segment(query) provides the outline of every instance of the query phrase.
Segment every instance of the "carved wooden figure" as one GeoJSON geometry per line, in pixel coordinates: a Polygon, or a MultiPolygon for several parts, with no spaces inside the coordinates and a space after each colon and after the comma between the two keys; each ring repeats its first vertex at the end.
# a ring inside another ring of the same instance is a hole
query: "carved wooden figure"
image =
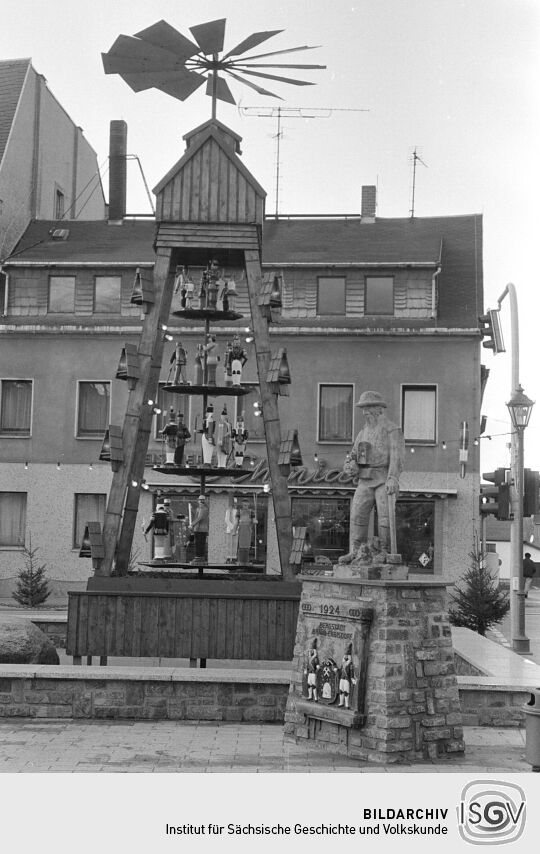
{"type": "Polygon", "coordinates": [[[160,432],[166,442],[166,465],[173,465],[175,461],[175,453],[178,430],[178,426],[174,409],[171,406],[169,413],[169,420],[160,432]]]}
{"type": "Polygon", "coordinates": [[[216,386],[216,373],[219,360],[216,350],[217,349],[216,336],[208,334],[207,337],[206,343],[203,348],[206,354],[207,384],[210,386],[216,386]]]}
{"type": "Polygon", "coordinates": [[[232,450],[232,427],[228,418],[226,405],[224,406],[220,416],[220,420],[217,427],[217,461],[218,467],[226,467],[232,450]]]}
{"type": "Polygon", "coordinates": [[[164,503],[159,503],[151,517],[150,521],[144,532],[145,538],[147,533],[153,529],[154,551],[154,560],[169,560],[172,555],[170,532],[171,513],[166,508],[164,503]]]}
{"type": "Polygon", "coordinates": [[[228,506],[225,515],[226,537],[226,564],[237,564],[238,536],[239,512],[237,506],[235,497],[229,492],[228,501],[228,506]]]}
{"type": "Polygon", "coordinates": [[[249,563],[250,550],[255,524],[255,515],[250,506],[249,500],[246,499],[241,502],[239,513],[238,528],[238,561],[241,565],[245,565],[249,563]]]}
{"type": "Polygon", "coordinates": [[[202,443],[203,465],[206,466],[210,466],[215,448],[215,431],[214,408],[213,404],[207,404],[202,431],[202,443]]]}

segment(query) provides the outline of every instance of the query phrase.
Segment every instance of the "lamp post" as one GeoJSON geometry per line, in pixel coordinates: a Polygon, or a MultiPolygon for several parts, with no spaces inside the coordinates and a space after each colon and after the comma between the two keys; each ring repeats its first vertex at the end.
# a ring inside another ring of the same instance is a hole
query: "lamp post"
{"type": "Polygon", "coordinates": [[[529,422],[534,403],[524,394],[522,386],[518,385],[507,404],[513,427],[516,452],[512,455],[511,466],[511,503],[513,514],[511,537],[511,634],[512,649],[519,653],[530,653],[530,642],[525,633],[525,597],[523,579],[523,505],[524,483],[524,432],[529,422]]]}

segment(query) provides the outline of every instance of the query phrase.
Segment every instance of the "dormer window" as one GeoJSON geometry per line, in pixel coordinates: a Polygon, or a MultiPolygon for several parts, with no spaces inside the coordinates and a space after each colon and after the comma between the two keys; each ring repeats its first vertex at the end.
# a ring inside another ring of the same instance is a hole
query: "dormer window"
{"type": "Polygon", "coordinates": [[[318,277],[317,310],[317,315],[345,315],[345,307],[346,281],[345,277],[339,277],[318,277]]]}
{"type": "Polygon", "coordinates": [[[394,315],[394,277],[390,276],[366,276],[365,281],[365,314],[370,315],[394,315]]]}
{"type": "Polygon", "coordinates": [[[56,240],[67,240],[69,233],[69,229],[63,229],[59,228],[57,229],[53,229],[50,233],[51,239],[56,240]]]}

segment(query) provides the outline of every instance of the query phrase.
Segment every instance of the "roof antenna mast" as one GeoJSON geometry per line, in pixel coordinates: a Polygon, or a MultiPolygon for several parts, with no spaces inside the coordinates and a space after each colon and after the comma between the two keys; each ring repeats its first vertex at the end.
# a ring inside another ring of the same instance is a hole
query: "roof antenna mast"
{"type": "Polygon", "coordinates": [[[413,164],[412,187],[412,196],[410,214],[410,218],[414,220],[415,210],[415,197],[416,175],[416,170],[417,162],[420,162],[424,167],[428,168],[426,163],[422,159],[417,152],[416,146],[412,155],[413,164]]]}
{"type": "Polygon", "coordinates": [[[267,108],[254,106],[239,107],[240,115],[262,118],[277,118],[277,130],[275,135],[276,143],[275,201],[275,219],[279,218],[279,197],[281,176],[280,175],[280,143],[283,136],[282,125],[282,117],[307,119],[320,118],[330,118],[333,112],[368,112],[369,108],[338,108],[284,107],[280,106],[267,108]]]}

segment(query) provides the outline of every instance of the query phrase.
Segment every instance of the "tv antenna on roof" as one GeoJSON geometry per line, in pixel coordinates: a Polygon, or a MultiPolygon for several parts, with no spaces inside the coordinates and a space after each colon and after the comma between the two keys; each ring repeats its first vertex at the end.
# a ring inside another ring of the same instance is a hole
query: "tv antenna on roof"
{"type": "Polygon", "coordinates": [[[189,27],[194,40],[187,38],[166,22],[162,20],[131,36],[120,34],[108,52],[102,54],[105,74],[118,73],[135,92],[156,88],[183,102],[206,81],[206,94],[212,98],[212,119],[216,118],[217,100],[237,104],[224,76],[226,75],[263,95],[283,99],[279,96],[247,79],[245,75],[298,86],[315,85],[309,81],[295,79],[261,71],[261,69],[326,69],[325,65],[299,64],[258,63],[254,60],[316,48],[307,45],[244,57],[243,54],[284,30],[256,32],[248,36],[227,52],[223,54],[226,18],[189,27]]]}
{"type": "Polygon", "coordinates": [[[323,118],[330,118],[333,112],[367,112],[370,108],[337,108],[331,107],[327,108],[305,107],[284,107],[280,105],[276,107],[261,107],[253,106],[239,107],[240,115],[262,118],[277,118],[277,128],[275,136],[276,142],[276,166],[275,189],[275,219],[279,216],[280,161],[280,144],[283,134],[281,122],[283,115],[287,118],[300,118],[304,119],[323,118]]]}
{"type": "Polygon", "coordinates": [[[427,164],[424,162],[417,152],[416,146],[412,155],[413,164],[412,187],[412,196],[410,214],[411,219],[414,219],[415,209],[415,196],[416,174],[416,168],[417,162],[421,163],[424,167],[428,168],[427,164]]]}

